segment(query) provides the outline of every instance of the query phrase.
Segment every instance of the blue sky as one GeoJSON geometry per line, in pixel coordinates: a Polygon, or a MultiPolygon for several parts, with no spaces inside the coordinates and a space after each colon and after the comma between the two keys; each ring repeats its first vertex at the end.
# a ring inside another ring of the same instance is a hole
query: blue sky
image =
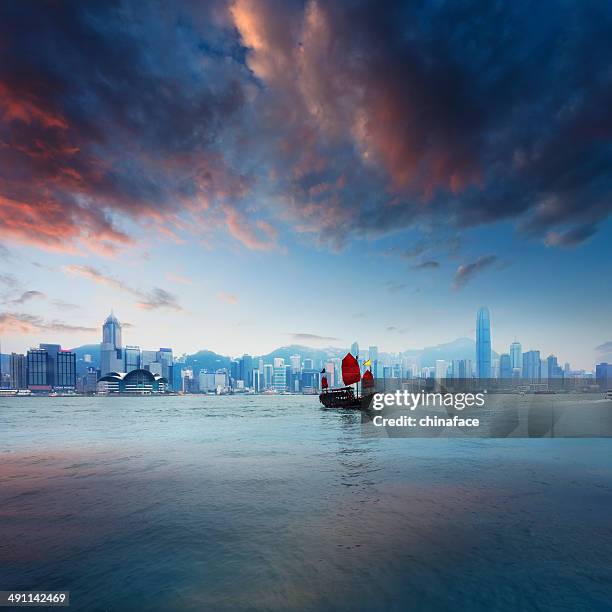
{"type": "Polygon", "coordinates": [[[482,2],[446,3],[296,2],[221,0],[202,4],[186,1],[167,7],[129,2],[4,3],[0,17],[0,200],[0,328],[4,350],[22,350],[41,341],[58,341],[68,347],[99,340],[99,326],[111,307],[125,323],[124,341],[146,347],[173,346],[178,353],[207,348],[226,354],[263,353],[281,344],[346,345],[355,340],[395,352],[474,335],[475,312],[483,304],[491,308],[493,348],[501,353],[516,336],[524,346],[589,369],[608,353],[595,348],[610,341],[610,271],[612,124],[608,110],[612,101],[612,11],[609,6],[575,2],[495,5],[482,2]]]}

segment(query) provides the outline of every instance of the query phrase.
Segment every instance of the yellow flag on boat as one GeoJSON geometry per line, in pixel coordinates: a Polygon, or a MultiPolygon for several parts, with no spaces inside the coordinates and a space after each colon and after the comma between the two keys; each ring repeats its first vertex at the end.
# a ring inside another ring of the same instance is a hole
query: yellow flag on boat
{"type": "Polygon", "coordinates": [[[372,364],[371,359],[369,359],[363,362],[363,366],[368,367],[370,367],[372,364]]]}

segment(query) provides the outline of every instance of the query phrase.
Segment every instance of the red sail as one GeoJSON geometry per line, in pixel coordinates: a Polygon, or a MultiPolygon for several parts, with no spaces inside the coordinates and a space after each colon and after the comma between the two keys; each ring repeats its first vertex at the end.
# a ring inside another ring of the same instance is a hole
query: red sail
{"type": "Polygon", "coordinates": [[[362,380],[363,387],[370,387],[374,386],[374,379],[371,371],[367,370],[363,375],[362,380]]]}
{"type": "Polygon", "coordinates": [[[348,352],[342,361],[342,378],[345,385],[353,384],[359,382],[361,378],[359,364],[355,357],[348,352]]]}
{"type": "Polygon", "coordinates": [[[321,380],[321,385],[323,389],[327,389],[328,388],[328,384],[327,377],[325,376],[323,376],[321,380]]]}

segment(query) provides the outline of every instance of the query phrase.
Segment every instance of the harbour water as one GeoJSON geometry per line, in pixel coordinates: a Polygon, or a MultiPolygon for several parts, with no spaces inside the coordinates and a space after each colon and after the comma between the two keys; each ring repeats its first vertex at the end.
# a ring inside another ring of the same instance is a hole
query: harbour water
{"type": "Polygon", "coordinates": [[[455,610],[611,610],[612,596],[612,439],[409,439],[363,437],[359,414],[322,410],[314,396],[189,396],[160,398],[0,398],[0,590],[69,590],[73,610],[455,610]]]}

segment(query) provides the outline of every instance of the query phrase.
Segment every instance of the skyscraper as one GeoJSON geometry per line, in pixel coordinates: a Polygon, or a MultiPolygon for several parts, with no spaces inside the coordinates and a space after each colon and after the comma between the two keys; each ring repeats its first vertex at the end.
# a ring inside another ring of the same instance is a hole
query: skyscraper
{"type": "Polygon", "coordinates": [[[136,346],[126,346],[124,351],[125,365],[125,371],[129,372],[133,370],[141,368],[141,354],[140,347],[136,346]]]}
{"type": "Polygon", "coordinates": [[[61,350],[61,345],[57,344],[40,343],[39,346],[40,349],[47,351],[48,359],[47,357],[48,365],[48,385],[55,386],[57,382],[57,358],[58,354],[61,350]]]}
{"type": "Polygon", "coordinates": [[[10,357],[10,370],[11,388],[16,389],[27,389],[27,374],[26,359],[23,354],[12,353],[10,357]]]}
{"type": "Polygon", "coordinates": [[[511,358],[508,353],[500,354],[500,372],[499,376],[503,379],[508,379],[512,378],[512,371],[511,358]]]}
{"type": "Polygon", "coordinates": [[[359,353],[359,346],[357,341],[355,341],[351,346],[351,351],[350,351],[353,356],[358,357],[359,353]]]}
{"type": "Polygon", "coordinates": [[[252,387],[253,377],[253,357],[247,354],[244,354],[240,361],[241,378],[244,382],[244,387],[252,387]]]}
{"type": "Polygon", "coordinates": [[[510,346],[510,351],[511,367],[514,374],[518,369],[519,373],[519,377],[522,373],[522,346],[518,341],[514,341],[510,346]]]}
{"type": "Polygon", "coordinates": [[[76,353],[69,351],[60,351],[56,354],[55,365],[55,379],[54,386],[63,389],[76,389],[76,353]]]}
{"type": "Polygon", "coordinates": [[[371,369],[372,373],[375,378],[378,376],[378,360],[379,356],[378,351],[378,346],[370,346],[368,350],[368,357],[371,361],[372,365],[371,364],[371,369]]]}
{"type": "Polygon", "coordinates": [[[522,377],[531,381],[539,381],[541,377],[541,366],[540,352],[536,350],[524,352],[522,361],[523,365],[522,368],[522,377]]]}
{"type": "Polygon", "coordinates": [[[489,310],[485,307],[481,307],[478,311],[477,315],[476,330],[476,377],[485,379],[491,378],[491,348],[490,319],[489,310]]]}
{"type": "Polygon", "coordinates": [[[551,354],[547,358],[547,375],[549,379],[558,378],[563,378],[563,372],[562,368],[558,365],[558,361],[556,356],[551,354]]]}
{"type": "Polygon", "coordinates": [[[28,388],[32,390],[51,390],[53,381],[50,378],[50,368],[49,357],[47,351],[43,349],[36,349],[32,348],[27,353],[27,380],[28,388]]]}
{"type": "Polygon", "coordinates": [[[100,349],[101,353],[100,362],[100,367],[102,375],[112,372],[123,372],[125,368],[122,349],[121,332],[121,326],[119,322],[112,312],[107,318],[103,325],[102,332],[103,337],[100,349]]]}

